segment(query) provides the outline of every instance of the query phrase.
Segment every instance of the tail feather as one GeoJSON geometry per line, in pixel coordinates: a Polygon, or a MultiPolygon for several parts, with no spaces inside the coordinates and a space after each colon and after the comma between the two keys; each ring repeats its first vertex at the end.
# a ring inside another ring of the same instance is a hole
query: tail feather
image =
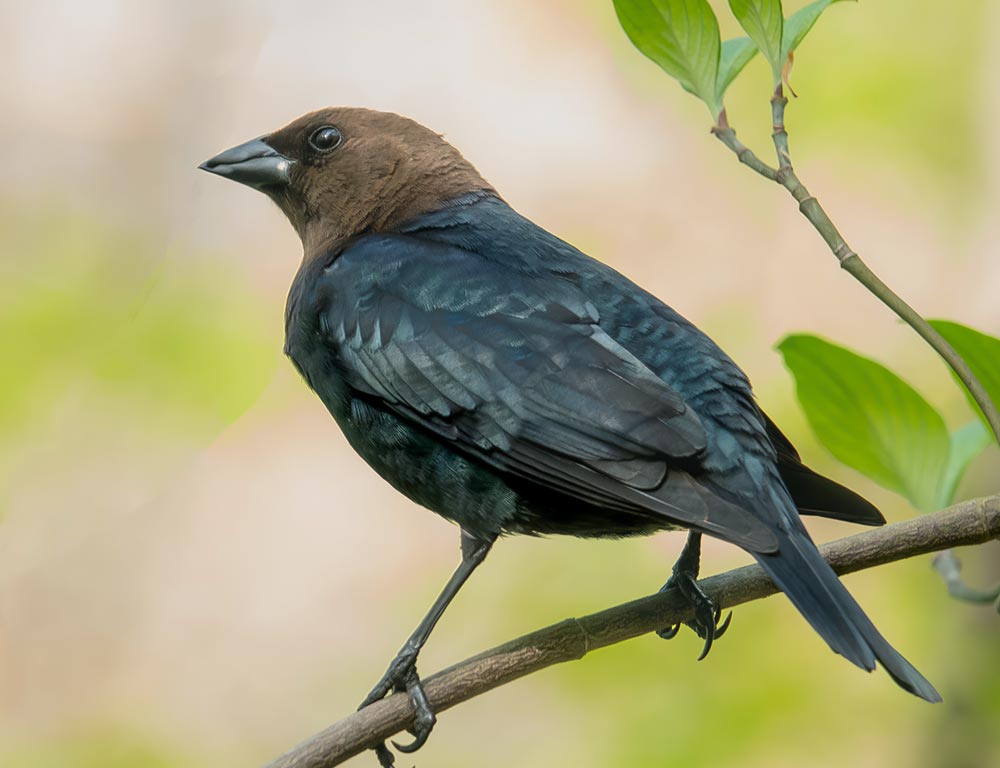
{"type": "Polygon", "coordinates": [[[792,521],[787,534],[782,535],[778,552],[771,554],[754,554],[755,558],[815,630],[835,651],[863,669],[874,670],[876,659],[899,686],[928,702],[939,702],[942,698],[930,683],[886,641],[824,560],[797,519],[792,521]]]}

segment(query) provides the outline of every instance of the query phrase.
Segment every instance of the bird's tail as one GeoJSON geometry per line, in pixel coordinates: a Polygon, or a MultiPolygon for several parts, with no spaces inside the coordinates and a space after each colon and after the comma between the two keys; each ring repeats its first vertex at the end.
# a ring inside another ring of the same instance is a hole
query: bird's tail
{"type": "Polygon", "coordinates": [[[902,688],[930,702],[941,702],[941,697],[931,684],[885,640],[822,557],[799,520],[787,515],[787,533],[779,533],[780,549],[772,554],[754,554],[755,558],[820,636],[824,638],[833,650],[861,668],[872,671],[877,660],[902,688]]]}

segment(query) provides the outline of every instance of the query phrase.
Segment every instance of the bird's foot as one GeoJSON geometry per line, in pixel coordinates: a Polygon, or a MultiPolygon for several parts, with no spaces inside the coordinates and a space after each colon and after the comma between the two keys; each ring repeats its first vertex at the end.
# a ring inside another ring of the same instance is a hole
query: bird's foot
{"type": "MultiPolygon", "coordinates": [[[[436,716],[431,708],[416,668],[417,651],[405,647],[391,662],[386,672],[369,693],[358,708],[360,710],[394,692],[406,691],[414,708],[415,720],[409,731],[415,739],[409,744],[392,743],[400,752],[411,753],[419,749],[427,740],[436,722],[436,716]]],[[[382,768],[394,768],[394,755],[383,741],[373,748],[382,768]]]]}
{"type": "MultiPolygon", "coordinates": [[[[730,613],[720,625],[721,612],[699,586],[695,575],[684,569],[678,568],[662,588],[660,592],[676,587],[694,609],[695,616],[693,620],[684,623],[698,634],[705,642],[698,660],[702,660],[708,655],[715,639],[723,637],[730,624],[733,615],[730,613]]],[[[680,624],[656,631],[657,635],[665,639],[670,639],[676,636],[680,628],[680,624]]]]}

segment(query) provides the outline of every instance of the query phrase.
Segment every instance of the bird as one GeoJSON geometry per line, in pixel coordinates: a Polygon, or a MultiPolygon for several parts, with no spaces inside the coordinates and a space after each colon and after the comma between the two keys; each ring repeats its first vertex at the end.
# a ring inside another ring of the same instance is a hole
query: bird
{"type": "MultiPolygon", "coordinates": [[[[703,534],[728,542],[748,551],[832,650],[869,672],[879,663],[900,687],[932,703],[942,699],[932,685],[886,641],[818,552],[799,515],[812,513],[868,525],[884,524],[882,514],[860,495],[806,467],[792,444],[757,404],[746,375],[708,336],[650,292],[517,213],[445,137],[399,114],[356,107],[331,107],[308,113],[278,130],[226,150],[198,167],[265,193],[286,216],[302,241],[303,258],[289,290],[285,315],[285,353],[336,421],[350,445],[375,471],[409,499],[459,525],[461,562],[433,605],[359,708],[402,690],[414,704],[413,743],[394,745],[408,753],[425,743],[436,721],[415,666],[420,651],[445,609],[500,536],[514,534],[617,538],[686,529],[689,537],[664,589],[676,587],[694,608],[690,624],[705,641],[702,658],[728,625],[697,583],[703,534]]],[[[383,742],[373,747],[382,766],[393,766],[393,753],[383,742]]],[[[667,627],[659,634],[670,638],[679,627],[667,627]]]]}

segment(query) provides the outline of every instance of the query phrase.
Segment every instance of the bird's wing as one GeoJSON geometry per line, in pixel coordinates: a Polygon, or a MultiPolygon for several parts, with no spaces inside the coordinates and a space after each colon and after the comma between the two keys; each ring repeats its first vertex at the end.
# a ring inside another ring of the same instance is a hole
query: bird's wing
{"type": "Polygon", "coordinates": [[[320,327],[350,385],[363,396],[375,398],[399,416],[416,423],[462,451],[502,471],[540,483],[589,503],[649,513],[682,525],[701,528],[753,549],[769,548],[773,535],[743,508],[716,497],[674,466],[697,467],[707,439],[699,418],[675,391],[599,327],[597,311],[575,286],[550,276],[546,280],[504,269],[456,249],[407,237],[367,237],[347,250],[319,277],[320,327]]]}

